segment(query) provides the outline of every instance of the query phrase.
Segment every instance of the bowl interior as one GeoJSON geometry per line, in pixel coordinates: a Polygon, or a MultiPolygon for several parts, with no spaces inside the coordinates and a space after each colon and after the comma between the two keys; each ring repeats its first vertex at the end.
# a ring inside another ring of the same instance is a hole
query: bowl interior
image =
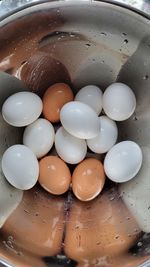
{"type": "MultiPolygon", "coordinates": [[[[81,3],[69,4],[60,2],[45,3],[33,6],[14,14],[0,22],[0,70],[11,74],[23,80],[30,90],[32,90],[42,95],[49,85],[59,81],[70,83],[75,93],[82,87],[89,84],[94,84],[99,86],[103,91],[110,84],[116,81],[123,82],[130,86],[136,95],[137,103],[136,113],[126,122],[119,123],[120,134],[121,140],[130,139],[145,147],[150,147],[149,135],[150,129],[150,105],[149,105],[150,93],[150,21],[145,17],[126,8],[111,4],[100,2],[93,2],[93,4],[81,3]]],[[[0,221],[5,222],[9,216],[20,203],[23,196],[23,192],[13,189],[5,182],[4,178],[1,173],[0,181],[5,191],[6,191],[3,206],[3,210],[3,218],[0,217],[0,221]],[[13,197],[9,196],[12,191],[13,197]]],[[[20,142],[22,131],[17,128],[13,128],[7,125],[0,115],[0,124],[2,131],[0,131],[0,158],[8,146],[20,142]]],[[[7,261],[15,265],[11,247],[9,249],[9,259],[7,259],[8,252],[3,247],[3,242],[1,242],[1,256],[7,261]]],[[[35,257],[30,256],[31,261],[25,264],[41,266],[46,266],[43,262],[35,257]]],[[[0,86],[0,95],[5,99],[8,94],[5,87],[0,86]]],[[[20,262],[18,266],[28,266],[23,264],[25,256],[21,256],[18,261],[20,262]]],[[[2,241],[5,237],[2,227],[2,241]]],[[[16,88],[16,92],[21,89],[16,88]]],[[[54,262],[49,266],[54,266],[54,262]]]]}

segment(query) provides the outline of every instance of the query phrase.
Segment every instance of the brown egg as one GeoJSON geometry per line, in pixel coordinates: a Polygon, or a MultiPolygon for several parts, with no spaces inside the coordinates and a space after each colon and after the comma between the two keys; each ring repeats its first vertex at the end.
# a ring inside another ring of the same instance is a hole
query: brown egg
{"type": "MultiPolygon", "coordinates": [[[[23,198],[21,202],[14,212],[9,216],[2,229],[1,228],[0,238],[6,242],[6,245],[10,246],[10,240],[12,244],[16,251],[18,250],[22,253],[25,249],[29,253],[34,254],[40,257],[43,256],[54,256],[60,253],[64,230],[64,213],[65,199],[62,197],[56,197],[51,195],[45,191],[40,187],[37,186],[32,189],[24,192],[23,198]]],[[[31,266],[36,266],[35,264],[31,266]]]]}
{"type": "Polygon", "coordinates": [[[104,169],[102,164],[99,160],[92,158],[88,158],[81,162],[75,169],[72,176],[72,188],[75,195],[78,199],[84,201],[88,201],[94,199],[102,191],[105,181],[105,176],[104,169]]]}
{"type": "MultiPolygon", "coordinates": [[[[66,255],[70,258],[78,262],[82,262],[86,263],[91,262],[95,263],[97,259],[105,260],[106,266],[114,266],[116,265],[111,265],[113,260],[122,255],[127,253],[137,240],[139,236],[140,230],[136,222],[118,195],[117,190],[113,189],[108,191],[101,194],[95,199],[89,202],[82,202],[76,199],[72,199],[72,205],[70,208],[70,212],[66,226],[65,245],[64,247],[66,255]]],[[[89,264],[90,267],[93,265],[89,264]]],[[[92,266],[97,266],[96,264],[92,266]]],[[[103,266],[102,264],[99,266],[103,266]]]]}
{"type": "Polygon", "coordinates": [[[65,162],[58,157],[56,156],[48,156],[40,160],[39,165],[40,172],[39,177],[39,182],[42,187],[47,191],[53,194],[58,195],[65,193],[69,188],[71,180],[71,174],[69,169],[65,162]]]}
{"type": "Polygon", "coordinates": [[[60,119],[60,111],[64,104],[73,100],[73,93],[71,89],[67,84],[63,83],[57,83],[48,88],[43,97],[43,114],[46,119],[54,123],[59,121],[60,119]]]}

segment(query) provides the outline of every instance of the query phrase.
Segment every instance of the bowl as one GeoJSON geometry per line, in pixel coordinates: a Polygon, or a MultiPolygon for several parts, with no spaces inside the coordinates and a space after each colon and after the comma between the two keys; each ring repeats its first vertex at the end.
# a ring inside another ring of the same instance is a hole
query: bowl
{"type": "MultiPolygon", "coordinates": [[[[57,82],[65,82],[69,84],[75,93],[82,87],[89,84],[98,85],[103,91],[109,85],[116,81],[125,83],[133,89],[137,99],[137,108],[135,114],[127,121],[119,123],[120,136],[122,140],[127,139],[135,141],[143,148],[150,149],[149,135],[150,129],[150,107],[149,103],[150,95],[149,83],[150,79],[150,22],[149,17],[141,12],[123,5],[106,1],[42,1],[42,3],[33,3],[17,10],[2,18],[0,22],[0,102],[1,106],[6,98],[14,92],[30,90],[42,96],[47,87],[57,82]]],[[[89,203],[82,203],[74,198],[71,192],[59,197],[54,197],[46,192],[37,185],[32,189],[24,192],[13,188],[7,183],[1,171],[0,174],[0,262],[5,266],[35,266],[40,267],[53,266],[67,266],[90,267],[95,266],[126,267],[149,266],[149,249],[150,245],[149,232],[143,231],[133,211],[120,195],[117,186],[109,185],[102,195],[89,203]]],[[[23,129],[12,127],[6,124],[0,114],[0,158],[8,146],[21,142],[23,129]]],[[[148,201],[149,195],[144,195],[142,191],[142,198],[148,201]]],[[[148,162],[144,167],[148,168],[148,162]]],[[[150,220],[145,223],[150,224],[150,220]]]]}

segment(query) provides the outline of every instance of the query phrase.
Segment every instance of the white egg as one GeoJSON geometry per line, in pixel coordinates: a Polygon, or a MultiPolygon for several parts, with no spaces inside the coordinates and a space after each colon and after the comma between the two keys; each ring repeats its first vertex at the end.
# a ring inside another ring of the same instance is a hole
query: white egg
{"type": "Polygon", "coordinates": [[[107,116],[116,121],[122,121],[128,119],[134,113],[136,106],[136,99],[134,94],[132,90],[126,85],[122,83],[115,83],[111,85],[105,90],[105,91],[103,95],[103,108],[107,116]]]}
{"type": "Polygon", "coordinates": [[[55,136],[55,147],[58,154],[65,162],[72,164],[76,164],[83,160],[85,157],[87,152],[87,148],[86,141],[81,139],[79,139],[71,135],[62,127],[60,127],[55,136]]]}
{"type": "Polygon", "coordinates": [[[68,132],[72,135],[78,138],[85,139],[87,139],[92,138],[98,135],[100,127],[98,117],[96,113],[92,108],[85,104],[78,101],[73,101],[64,105],[61,110],[60,115],[60,119],[63,126],[66,130],[68,132]]]}
{"type": "Polygon", "coordinates": [[[43,107],[42,101],[39,96],[31,92],[20,92],[10,96],[4,103],[2,109],[2,114],[5,121],[9,124],[13,126],[20,127],[26,126],[30,124],[36,120],[40,115],[42,111],[42,107],[43,107]]]}
{"type": "Polygon", "coordinates": [[[24,132],[23,139],[23,144],[30,148],[36,156],[38,158],[40,158],[48,153],[52,147],[54,142],[55,134],[53,126],[48,120],[40,118],[28,126],[26,128],[24,132]]]}
{"type": "Polygon", "coordinates": [[[105,172],[108,178],[113,181],[119,183],[126,182],[130,180],[134,177],[136,176],[140,169],[142,164],[142,152],[140,147],[135,142],[129,141],[123,141],[113,146],[107,154],[104,161],[104,166],[105,172]]]}
{"type": "Polygon", "coordinates": [[[118,135],[118,131],[116,123],[112,120],[106,116],[100,116],[99,118],[100,126],[100,130],[98,136],[94,137],[96,138],[88,139],[87,142],[88,146],[91,150],[92,151],[96,153],[105,153],[110,150],[111,147],[116,143],[118,135]]]}
{"type": "Polygon", "coordinates": [[[79,101],[84,103],[88,105],[99,115],[102,109],[102,92],[100,88],[94,85],[88,85],[79,90],[75,97],[75,101],[79,101]]]}
{"type": "Polygon", "coordinates": [[[15,187],[19,189],[26,190],[30,189],[31,188],[36,184],[39,174],[39,165],[36,157],[32,151],[27,147],[23,145],[13,145],[7,149],[3,155],[2,160],[2,170],[8,182],[15,187]]]}

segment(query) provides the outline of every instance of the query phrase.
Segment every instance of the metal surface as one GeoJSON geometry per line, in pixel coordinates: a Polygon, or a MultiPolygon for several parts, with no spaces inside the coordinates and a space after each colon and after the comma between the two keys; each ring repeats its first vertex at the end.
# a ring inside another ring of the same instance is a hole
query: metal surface
{"type": "MultiPolygon", "coordinates": [[[[73,4],[66,10],[63,1],[58,1],[57,5],[60,9],[64,18],[68,18],[68,23],[64,27],[62,31],[77,32],[76,20],[80,26],[80,33],[86,38],[86,42],[91,43],[91,49],[87,48],[82,40],[76,40],[77,53],[73,53],[71,44],[72,40],[68,44],[67,55],[59,54],[59,60],[64,63],[70,70],[71,76],[76,90],[82,86],[89,83],[95,83],[104,88],[109,84],[117,79],[131,86],[135,92],[138,102],[138,106],[136,116],[132,117],[128,124],[124,123],[120,124],[123,134],[122,138],[129,138],[137,142],[142,146],[150,146],[149,142],[150,122],[150,108],[149,104],[150,92],[149,88],[150,66],[150,21],[145,17],[139,15],[139,14],[115,5],[110,5],[101,1],[93,2],[91,10],[91,0],[87,6],[86,1],[82,1],[86,4],[79,6],[76,0],[66,0],[66,5],[70,2],[73,4]],[[70,62],[76,62],[72,66],[70,62]],[[113,21],[112,18],[112,10],[113,12],[113,21]],[[122,23],[120,26],[120,19],[122,23]],[[91,19],[89,21],[89,15],[91,19]]],[[[24,0],[18,1],[9,1],[5,0],[0,3],[0,15],[2,16],[11,11],[31,3],[36,3],[37,1],[24,0]]],[[[150,12],[150,6],[149,1],[139,1],[124,0],[116,2],[134,7],[149,14],[150,12]]],[[[33,7],[17,14],[18,17],[36,10],[40,11],[42,7],[50,12],[51,6],[55,8],[55,2],[51,1],[52,3],[41,5],[37,7],[33,7]]],[[[149,262],[139,266],[146,267],[150,266],[149,262]]],[[[4,26],[8,22],[7,19],[3,23],[4,26]]],[[[3,266],[13,266],[7,263],[3,266]]],[[[61,47],[66,42],[62,42],[61,47]]],[[[42,44],[44,48],[44,43],[42,44]]]]}
{"type": "MultiPolygon", "coordinates": [[[[0,16],[2,16],[11,11],[21,7],[24,6],[29,5],[27,4],[33,3],[42,2],[42,0],[2,0],[0,3],[0,16]]],[[[117,0],[113,0],[110,2],[115,2],[115,1],[122,4],[136,8],[141,11],[145,12],[146,14],[150,14],[150,0],[117,0]]],[[[67,2],[71,1],[75,1],[76,2],[78,0],[62,0],[67,2]]],[[[82,1],[86,2],[85,1],[91,2],[94,0],[82,0],[82,1]]],[[[54,0],[49,0],[52,1],[54,0]]]]}

